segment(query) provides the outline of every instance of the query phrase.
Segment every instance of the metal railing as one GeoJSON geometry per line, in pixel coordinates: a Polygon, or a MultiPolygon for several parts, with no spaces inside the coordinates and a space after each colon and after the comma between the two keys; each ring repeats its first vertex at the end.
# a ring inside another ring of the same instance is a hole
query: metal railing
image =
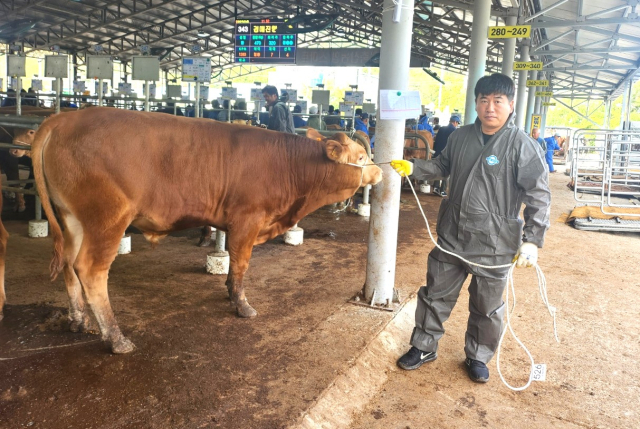
{"type": "Polygon", "coordinates": [[[603,214],[613,216],[628,216],[637,217],[640,221],[640,214],[615,211],[615,208],[640,208],[640,140],[640,132],[636,131],[604,130],[594,130],[582,129],[575,132],[569,150],[569,158],[571,162],[571,175],[573,184],[575,200],[586,205],[599,206],[603,214]]]}

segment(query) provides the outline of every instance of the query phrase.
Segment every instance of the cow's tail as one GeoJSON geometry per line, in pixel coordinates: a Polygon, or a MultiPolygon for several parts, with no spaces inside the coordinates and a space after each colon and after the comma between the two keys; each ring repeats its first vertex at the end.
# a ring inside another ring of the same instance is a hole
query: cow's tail
{"type": "Polygon", "coordinates": [[[42,206],[47,216],[54,243],[54,248],[52,260],[50,264],[50,269],[51,281],[55,280],[58,275],[63,269],[65,263],[63,254],[64,246],[64,238],[59,224],[57,221],[49,196],[43,163],[44,149],[49,141],[53,131],[51,127],[41,126],[36,133],[32,146],[32,159],[35,179],[42,206]]]}

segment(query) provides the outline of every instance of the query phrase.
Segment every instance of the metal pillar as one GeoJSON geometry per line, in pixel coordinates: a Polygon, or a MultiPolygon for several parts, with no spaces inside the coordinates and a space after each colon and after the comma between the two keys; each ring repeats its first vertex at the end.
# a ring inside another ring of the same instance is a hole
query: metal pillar
{"type": "MultiPolygon", "coordinates": [[[[541,115],[542,108],[541,110],[542,105],[542,97],[534,97],[535,101],[534,110],[535,114],[541,115]]],[[[543,79],[544,76],[542,72],[538,72],[538,79],[543,79]]],[[[534,94],[535,96],[535,92],[534,90],[534,94]]]]}
{"type": "Polygon", "coordinates": [[[56,78],[56,85],[55,106],[55,113],[59,113],[61,108],[61,99],[62,79],[60,78],[56,78]]]}
{"type": "Polygon", "coordinates": [[[21,116],[21,88],[22,90],[21,83],[21,77],[17,75],[16,80],[16,114],[17,116],[21,116]]]}
{"type": "MultiPolygon", "coordinates": [[[[502,66],[501,73],[513,78],[513,66],[515,55],[516,38],[509,38],[504,41],[503,53],[502,66]]],[[[515,26],[517,23],[517,16],[508,16],[506,19],[506,26],[515,26]]]]}
{"type": "Polygon", "coordinates": [[[603,129],[610,129],[610,125],[611,121],[610,122],[611,111],[611,107],[612,103],[610,98],[605,99],[605,109],[604,120],[603,129]]]}
{"type": "Polygon", "coordinates": [[[103,79],[99,79],[98,98],[98,106],[102,106],[103,104],[103,79]]]}
{"type": "MultiPolygon", "coordinates": [[[[367,303],[389,306],[393,302],[394,292],[398,223],[400,200],[400,177],[389,165],[382,165],[386,179],[377,185],[376,191],[373,195],[370,221],[366,279],[364,287],[364,297],[367,303]]],[[[379,90],[406,90],[408,85],[413,16],[414,0],[403,0],[396,3],[392,0],[385,0],[383,8],[379,90]],[[401,8],[398,16],[394,7],[401,8]]],[[[378,119],[376,131],[376,162],[402,159],[403,152],[405,120],[401,119],[378,119]]]]}
{"type": "Polygon", "coordinates": [[[464,124],[470,124],[474,123],[477,117],[475,109],[475,96],[474,91],[476,82],[485,74],[488,40],[488,28],[490,24],[491,0],[477,0],[474,2],[473,17],[473,23],[471,35],[471,41],[467,82],[467,90],[464,117],[464,124]]]}
{"type": "MultiPolygon", "coordinates": [[[[526,97],[526,82],[528,74],[529,73],[525,70],[519,72],[516,101],[516,127],[523,129],[525,125],[526,107],[527,98],[526,97]]],[[[525,40],[521,46],[520,62],[525,62],[529,61],[529,43],[525,40]]]]}
{"type": "Polygon", "coordinates": [[[198,81],[195,86],[195,98],[194,113],[194,117],[199,119],[200,115],[200,82],[198,81]]]}
{"type": "MultiPolygon", "coordinates": [[[[542,116],[540,132],[540,136],[544,138],[548,110],[549,106],[543,106],[542,109],[542,116]]],[[[542,101],[547,102],[548,102],[549,98],[548,97],[544,97],[543,99],[542,97],[542,101]]]]}
{"type": "MultiPolygon", "coordinates": [[[[536,87],[530,87],[529,90],[526,107],[525,133],[530,134],[533,113],[534,109],[535,99],[535,93],[537,89],[537,85],[536,87]]],[[[532,81],[536,79],[537,72],[533,71],[529,71],[529,77],[532,81]]]]}
{"type": "Polygon", "coordinates": [[[145,80],[144,82],[145,92],[145,98],[144,111],[149,112],[150,110],[150,94],[149,81],[145,80]]]}
{"type": "Polygon", "coordinates": [[[625,83],[625,87],[623,95],[623,101],[621,113],[621,117],[620,121],[622,130],[626,130],[630,129],[630,112],[631,104],[632,79],[630,79],[625,83]]]}

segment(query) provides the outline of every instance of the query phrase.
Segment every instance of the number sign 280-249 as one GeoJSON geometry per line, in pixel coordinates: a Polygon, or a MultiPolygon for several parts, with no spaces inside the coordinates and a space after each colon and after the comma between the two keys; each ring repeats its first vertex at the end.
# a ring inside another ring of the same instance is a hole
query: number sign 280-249
{"type": "Polygon", "coordinates": [[[529,38],[531,31],[531,25],[520,25],[518,26],[495,26],[489,27],[488,32],[488,36],[490,39],[503,38],[529,38]]]}

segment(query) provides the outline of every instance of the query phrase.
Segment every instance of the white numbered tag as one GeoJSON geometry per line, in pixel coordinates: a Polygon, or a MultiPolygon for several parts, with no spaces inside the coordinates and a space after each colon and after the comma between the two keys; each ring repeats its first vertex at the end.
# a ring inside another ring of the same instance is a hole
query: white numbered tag
{"type": "Polygon", "coordinates": [[[533,368],[533,375],[532,380],[535,381],[546,381],[546,364],[535,364],[533,368]]]}

